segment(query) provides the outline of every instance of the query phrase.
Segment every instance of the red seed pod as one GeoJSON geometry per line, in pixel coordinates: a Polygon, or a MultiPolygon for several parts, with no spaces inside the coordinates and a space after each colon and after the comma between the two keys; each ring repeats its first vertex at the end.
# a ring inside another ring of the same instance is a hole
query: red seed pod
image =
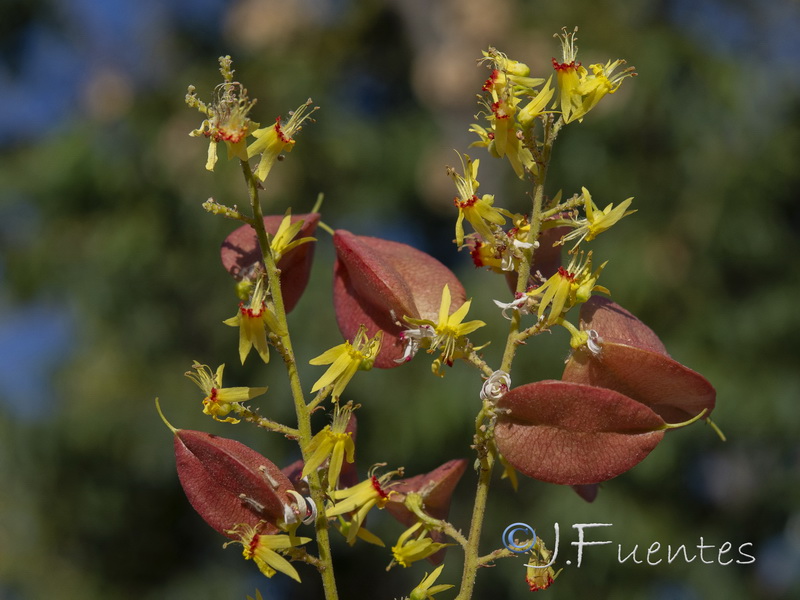
{"type": "Polygon", "coordinates": [[[593,296],[581,306],[580,315],[581,327],[586,330],[595,329],[604,341],[625,344],[669,356],[660,338],[645,324],[626,309],[607,298],[600,296],[593,296]]]}
{"type": "Polygon", "coordinates": [[[255,451],[236,441],[197,431],[187,430],[175,430],[174,445],[179,479],[189,501],[197,513],[215,530],[230,537],[226,532],[242,522],[255,527],[263,522],[260,532],[265,533],[274,533],[278,531],[277,523],[283,520],[286,506],[293,503],[292,497],[286,491],[294,489],[288,478],[271,462],[255,451]]]}
{"type": "MultiPolygon", "coordinates": [[[[280,277],[285,309],[288,314],[296,305],[303,293],[308,282],[314,254],[315,242],[308,242],[294,248],[287,252],[280,260],[277,265],[281,272],[280,277]]],[[[223,265],[235,279],[240,280],[258,264],[263,264],[255,230],[248,224],[236,229],[226,238],[221,247],[221,259],[223,265]]],[[[303,224],[295,239],[313,236],[320,218],[319,213],[292,215],[291,224],[303,219],[303,224]]],[[[272,235],[276,233],[284,217],[280,216],[268,216],[263,218],[266,231],[272,235]]]]}
{"type": "Polygon", "coordinates": [[[571,485],[593,484],[613,478],[632,468],[647,456],[663,438],[665,422],[648,407],[615,391],[576,383],[549,380],[524,385],[511,390],[498,401],[498,415],[495,438],[498,450],[513,467],[525,475],[546,482],[571,485]]]}
{"type": "Polygon", "coordinates": [[[581,329],[596,331],[600,338],[600,352],[596,354],[584,348],[575,351],[568,361],[561,379],[615,390],[648,406],[669,423],[680,423],[691,419],[705,410],[708,417],[715,405],[716,393],[712,385],[701,375],[672,359],[655,333],[630,313],[610,300],[595,296],[581,307],[581,329]]]}
{"type": "Polygon", "coordinates": [[[362,324],[366,326],[368,335],[372,337],[380,330],[384,331],[381,349],[373,366],[380,368],[390,368],[400,365],[396,360],[402,357],[404,344],[399,335],[405,328],[404,317],[437,321],[444,286],[448,284],[451,295],[451,313],[467,300],[464,288],[453,273],[435,258],[408,245],[372,237],[358,236],[343,230],[337,230],[334,235],[334,244],[337,255],[334,271],[334,306],[340,331],[346,339],[353,339],[362,324]]]}
{"type": "MultiPolygon", "coordinates": [[[[466,469],[468,461],[464,459],[455,459],[444,464],[429,473],[394,481],[391,487],[392,493],[386,506],[386,510],[404,526],[409,527],[418,521],[417,516],[403,505],[407,494],[414,493],[422,494],[425,512],[432,517],[441,520],[446,520],[448,516],[453,492],[466,469]]],[[[437,565],[443,561],[446,548],[442,549],[427,558],[432,564],[437,565]]],[[[433,531],[430,537],[436,542],[442,542],[444,537],[441,532],[433,531]]]]}

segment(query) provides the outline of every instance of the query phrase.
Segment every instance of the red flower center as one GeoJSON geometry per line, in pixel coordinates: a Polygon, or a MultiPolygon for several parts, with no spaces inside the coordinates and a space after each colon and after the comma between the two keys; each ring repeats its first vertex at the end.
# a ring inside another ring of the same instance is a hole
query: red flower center
{"type": "Polygon", "coordinates": [[[483,85],[482,88],[483,91],[490,91],[494,85],[499,75],[499,71],[496,69],[494,69],[489,77],[483,85]]]}
{"type": "Polygon", "coordinates": [[[552,62],[553,66],[556,71],[567,71],[571,69],[576,69],[580,66],[580,62],[573,61],[569,63],[560,63],[554,58],[552,58],[552,62]]]}
{"type": "Polygon", "coordinates": [[[371,482],[373,487],[379,495],[380,497],[384,499],[388,498],[388,492],[383,490],[377,477],[373,475],[371,478],[371,482]]]}
{"type": "Polygon", "coordinates": [[[473,206],[478,200],[477,196],[475,194],[469,198],[465,200],[461,200],[457,197],[454,198],[454,203],[456,207],[463,208],[468,208],[473,206]]]}
{"type": "Polygon", "coordinates": [[[253,556],[258,546],[258,542],[261,534],[254,534],[249,544],[247,549],[250,555],[253,556]]]}
{"type": "Polygon", "coordinates": [[[572,273],[568,271],[564,268],[563,267],[559,267],[558,271],[559,275],[566,279],[570,282],[573,282],[575,277],[575,273],[572,273]]]}
{"type": "Polygon", "coordinates": [[[262,302],[261,306],[257,308],[248,307],[244,307],[244,303],[240,303],[240,311],[243,316],[250,318],[260,318],[262,313],[265,308],[265,303],[262,302]]]}
{"type": "Polygon", "coordinates": [[[276,118],[276,123],[274,127],[277,135],[280,140],[285,144],[290,144],[293,140],[285,134],[282,130],[280,122],[281,117],[280,116],[276,118]]]}

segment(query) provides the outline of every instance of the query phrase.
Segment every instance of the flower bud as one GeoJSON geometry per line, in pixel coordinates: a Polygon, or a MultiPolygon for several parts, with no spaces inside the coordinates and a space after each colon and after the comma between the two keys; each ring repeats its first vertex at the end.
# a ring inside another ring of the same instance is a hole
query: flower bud
{"type": "Polygon", "coordinates": [[[242,523],[258,528],[263,533],[276,533],[285,515],[285,507],[295,501],[286,491],[294,489],[288,478],[271,462],[255,451],[236,441],[197,431],[187,430],[174,430],[174,443],[178,475],[182,486],[190,503],[197,513],[215,530],[228,537],[236,537],[228,533],[242,523]]]}
{"type": "Polygon", "coordinates": [[[340,331],[346,339],[352,339],[363,323],[370,338],[380,330],[384,331],[382,345],[373,366],[380,368],[396,367],[404,352],[404,343],[399,335],[405,328],[404,317],[437,321],[444,286],[448,284],[451,295],[450,312],[454,311],[467,300],[464,288],[453,273],[435,258],[408,245],[372,237],[358,236],[343,230],[337,230],[334,235],[334,244],[337,255],[334,271],[334,305],[340,331]]]}
{"type": "MultiPolygon", "coordinates": [[[[221,259],[223,265],[236,280],[242,280],[252,274],[259,264],[264,268],[260,248],[255,230],[249,225],[244,225],[233,231],[224,241],[221,248],[221,259]]],[[[276,264],[281,273],[280,278],[285,310],[288,314],[296,305],[303,293],[308,282],[314,254],[315,242],[308,242],[288,250],[276,264]]],[[[313,235],[320,218],[318,213],[291,216],[291,224],[300,220],[304,223],[294,239],[299,239],[313,235]]],[[[264,216],[264,223],[266,231],[273,236],[277,232],[284,218],[284,216],[264,216]]]]}
{"type": "Polygon", "coordinates": [[[580,309],[581,329],[585,331],[594,330],[599,338],[599,351],[594,352],[582,347],[573,352],[562,375],[562,380],[615,390],[648,406],[669,423],[678,423],[697,416],[705,409],[705,417],[714,409],[716,393],[713,387],[703,376],[677,362],[668,355],[662,342],[654,332],[624,308],[605,298],[594,296],[580,309]]]}
{"type": "Polygon", "coordinates": [[[499,400],[495,439],[498,450],[513,467],[525,475],[546,482],[571,485],[593,484],[616,477],[638,464],[663,439],[665,423],[655,412],[643,404],[612,390],[570,382],[548,380],[528,384],[512,389],[499,400]]]}

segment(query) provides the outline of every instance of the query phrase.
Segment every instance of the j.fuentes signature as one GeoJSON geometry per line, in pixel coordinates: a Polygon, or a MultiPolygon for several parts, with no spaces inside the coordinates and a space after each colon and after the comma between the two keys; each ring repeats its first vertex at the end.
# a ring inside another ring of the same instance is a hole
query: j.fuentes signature
{"type": "MultiPolygon", "coordinates": [[[[756,560],[751,542],[744,542],[735,547],[733,543],[726,541],[719,545],[706,543],[702,535],[696,544],[665,545],[657,541],[652,542],[649,546],[634,545],[632,549],[623,549],[622,544],[617,544],[617,559],[620,564],[628,562],[656,566],[663,563],[670,564],[677,560],[690,563],[699,558],[702,563],[725,565],[735,564],[742,565],[753,564],[756,560]]],[[[507,527],[503,534],[503,544],[510,550],[517,553],[526,551],[532,547],[536,540],[536,534],[528,524],[516,523],[507,527]],[[519,536],[528,541],[518,542],[519,536]]],[[[585,547],[614,544],[613,540],[587,540],[587,530],[602,527],[613,527],[612,523],[576,523],[571,526],[577,530],[578,539],[569,543],[577,549],[576,566],[581,567],[585,547]]],[[[551,561],[546,565],[527,565],[532,567],[546,568],[555,564],[559,554],[560,534],[559,523],[554,523],[554,543],[551,561]]],[[[564,564],[571,565],[573,560],[566,560],[564,564]]]]}

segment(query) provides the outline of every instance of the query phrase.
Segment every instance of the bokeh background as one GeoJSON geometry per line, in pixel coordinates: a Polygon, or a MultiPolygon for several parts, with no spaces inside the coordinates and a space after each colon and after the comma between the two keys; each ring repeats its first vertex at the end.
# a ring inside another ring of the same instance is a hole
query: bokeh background
{"type": "MultiPolygon", "coordinates": [[[[524,480],[517,494],[499,480],[492,491],[483,548],[498,547],[502,530],[513,521],[530,522],[552,543],[552,523],[560,522],[565,557],[577,522],[614,523],[596,537],[615,544],[587,550],[582,568],[568,567],[547,594],[551,598],[728,599],[800,597],[800,359],[798,162],[800,155],[800,3],[790,0],[516,1],[512,0],[2,0],[0,18],[0,599],[242,599],[259,588],[266,598],[320,598],[314,574],[305,569],[302,589],[280,576],[268,581],[190,511],[175,476],[171,436],[153,410],[156,395],[175,426],[209,431],[247,442],[280,465],[297,458],[288,441],[240,426],[219,425],[201,415],[197,389],[182,375],[194,359],[213,365],[227,362],[226,383],[271,386],[258,405],[265,414],[291,423],[291,409],[280,365],[237,364],[235,331],[220,325],[236,308],[233,285],[217,261],[219,244],[234,224],[204,213],[199,205],[210,196],[229,204],[245,202],[238,167],[222,160],[213,175],[204,170],[206,144],[187,135],[201,120],[182,100],[190,82],[207,98],[218,79],[216,57],[232,53],[239,78],[259,101],[253,117],[266,123],[311,97],[322,108],[286,161],[275,168],[264,196],[269,212],[304,211],[324,192],[324,219],[329,225],[415,244],[456,269],[474,300],[473,313],[499,341],[506,326],[490,299],[507,295],[503,282],[453,249],[453,190],[444,170],[469,143],[477,93],[488,72],[474,61],[491,44],[546,75],[559,49],[552,33],[577,24],[583,63],[625,57],[641,74],[559,137],[549,184],[570,194],[586,185],[601,205],[634,196],[638,212],[597,243],[597,256],[610,261],[602,277],[617,299],[660,333],[674,357],[706,375],[718,389],[717,421],[729,438],[725,444],[702,425],[671,433],[642,465],[605,485],[591,506],[568,489],[524,480]],[[688,564],[618,565],[615,545],[694,544],[752,543],[757,562],[750,565],[688,564]]],[[[360,472],[381,460],[418,474],[468,453],[479,379],[458,366],[442,380],[431,376],[426,355],[399,370],[360,374],[347,393],[361,404],[358,458],[360,472]]],[[[421,579],[429,564],[383,573],[390,554],[362,547],[352,550],[338,540],[334,549],[343,598],[399,598],[421,579]]],[[[290,319],[303,362],[340,341],[330,303],[331,241],[321,233],[312,283],[290,319]]],[[[557,332],[525,347],[515,365],[515,384],[559,375],[567,337],[557,332]]],[[[480,573],[476,598],[515,599],[529,595],[520,561],[506,560],[480,573]]],[[[524,211],[527,193],[507,166],[473,151],[482,158],[482,186],[504,206],[524,211]]],[[[466,528],[475,478],[469,471],[459,488],[451,519],[466,528]]],[[[369,526],[391,541],[402,529],[378,514],[369,526]]],[[[458,582],[461,553],[452,548],[441,581],[458,582]]],[[[301,373],[309,386],[321,370],[304,365],[301,373]]],[[[491,361],[502,344],[486,349],[491,361]]]]}

